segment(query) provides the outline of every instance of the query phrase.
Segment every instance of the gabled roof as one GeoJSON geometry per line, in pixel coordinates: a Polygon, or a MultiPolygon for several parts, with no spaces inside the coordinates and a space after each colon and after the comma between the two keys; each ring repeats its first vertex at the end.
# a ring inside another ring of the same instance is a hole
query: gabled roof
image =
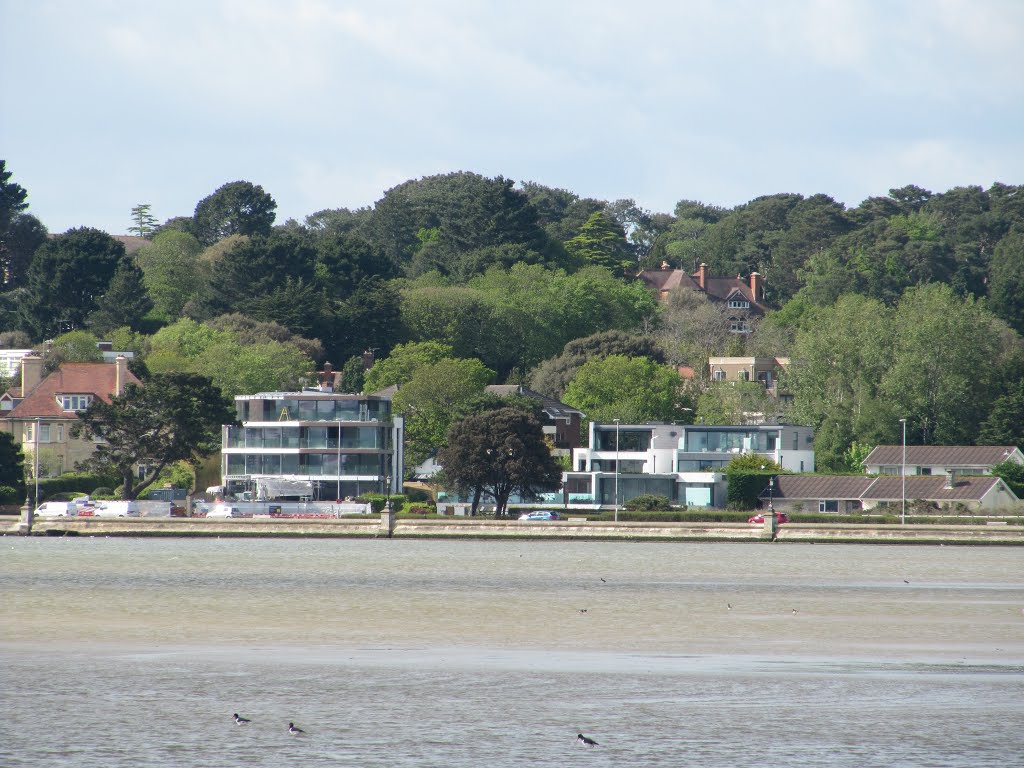
{"type": "MultiPolygon", "coordinates": [[[[873,478],[864,476],[787,475],[779,475],[775,477],[774,498],[797,499],[860,499],[873,482],[873,478]]],[[[769,497],[767,489],[761,494],[765,498],[769,497]]]]}
{"type": "Polygon", "coordinates": [[[883,500],[920,499],[932,501],[980,500],[995,486],[1003,482],[998,476],[984,475],[955,476],[952,489],[945,487],[950,478],[941,475],[927,476],[896,476],[888,475],[877,477],[862,498],[873,500],[883,500]],[[906,482],[904,497],[904,479],[906,482]]]}
{"type": "Polygon", "coordinates": [[[749,281],[739,277],[733,278],[705,277],[705,288],[700,288],[700,272],[691,275],[680,269],[649,269],[639,272],[638,277],[648,288],[664,294],[679,288],[688,288],[705,294],[710,298],[720,301],[726,301],[737,292],[750,303],[752,309],[764,312],[764,307],[753,294],[749,281]]]}
{"type": "MultiPolygon", "coordinates": [[[[990,467],[1012,458],[1024,464],[1024,456],[1016,446],[915,446],[907,445],[906,450],[906,464],[914,466],[972,467],[990,467]]],[[[864,465],[879,465],[894,466],[901,465],[903,461],[903,447],[899,445],[881,445],[874,448],[863,461],[864,465]]]]}
{"type": "MultiPolygon", "coordinates": [[[[925,476],[895,476],[889,475],[877,477],[857,476],[795,475],[777,475],[771,496],[776,499],[803,500],[852,500],[895,501],[920,499],[930,501],[979,501],[995,487],[1001,484],[1012,495],[999,476],[966,475],[953,477],[953,488],[947,488],[948,477],[943,475],[925,476]]],[[[767,487],[759,496],[763,499],[769,499],[769,491],[767,487]]]]}
{"type": "Polygon", "coordinates": [[[747,282],[741,278],[707,278],[705,292],[711,297],[721,300],[728,300],[734,293],[739,293],[754,307],[760,306],[754,297],[747,282]]]}
{"type": "Polygon", "coordinates": [[[649,288],[662,292],[667,292],[682,287],[700,291],[700,287],[694,278],[681,269],[652,269],[641,271],[638,276],[649,288]]]}
{"type": "MultiPolygon", "coordinates": [[[[57,401],[57,396],[63,394],[90,394],[109,402],[110,398],[116,391],[117,364],[66,362],[45,378],[27,394],[21,402],[8,412],[6,419],[63,418],[75,418],[75,414],[64,411],[57,401]]],[[[129,383],[140,384],[139,380],[127,369],[122,386],[129,383]]]]}

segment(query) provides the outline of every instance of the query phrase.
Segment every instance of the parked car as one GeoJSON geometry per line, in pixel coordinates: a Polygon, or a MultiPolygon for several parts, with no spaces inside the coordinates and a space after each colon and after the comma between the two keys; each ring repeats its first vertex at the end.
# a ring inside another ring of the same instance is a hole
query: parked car
{"type": "Polygon", "coordinates": [[[92,515],[96,517],[140,517],[139,505],[134,501],[117,500],[101,501],[93,510],[92,515]]]}
{"type": "MultiPolygon", "coordinates": [[[[758,513],[748,518],[748,523],[764,524],[765,520],[765,515],[762,513],[758,513]]],[[[789,522],[789,518],[787,514],[783,512],[777,512],[776,515],[778,524],[786,523],[789,522]]]]}
{"type": "Polygon", "coordinates": [[[46,517],[72,517],[77,516],[79,509],[79,505],[73,501],[46,501],[34,510],[34,515],[41,518],[46,517]]]}
{"type": "Polygon", "coordinates": [[[519,516],[518,520],[537,521],[544,521],[557,520],[561,519],[557,512],[549,511],[535,511],[533,512],[525,513],[519,516]]]}
{"type": "Polygon", "coordinates": [[[244,516],[238,507],[233,506],[226,504],[215,504],[206,514],[206,518],[239,518],[244,516]]]}

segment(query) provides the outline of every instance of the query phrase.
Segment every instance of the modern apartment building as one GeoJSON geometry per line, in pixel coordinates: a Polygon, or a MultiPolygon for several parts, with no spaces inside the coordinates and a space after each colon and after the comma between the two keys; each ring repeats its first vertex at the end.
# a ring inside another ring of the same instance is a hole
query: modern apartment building
{"type": "Polygon", "coordinates": [[[222,443],[222,473],[225,492],[235,495],[250,494],[253,499],[296,498],[319,500],[340,500],[357,497],[364,493],[397,493],[401,487],[404,467],[402,418],[392,416],[390,399],[378,396],[334,393],[329,386],[297,392],[273,392],[235,397],[238,420],[243,426],[224,426],[222,443]]]}
{"type": "Polygon", "coordinates": [[[725,468],[736,455],[747,453],[758,454],[794,472],[814,472],[813,431],[811,427],[788,425],[695,425],[653,424],[635,425],[590,423],[588,446],[573,451],[573,469],[563,475],[565,503],[613,507],[637,496],[650,494],[668,497],[673,503],[687,506],[724,507],[726,503],[725,468]]]}

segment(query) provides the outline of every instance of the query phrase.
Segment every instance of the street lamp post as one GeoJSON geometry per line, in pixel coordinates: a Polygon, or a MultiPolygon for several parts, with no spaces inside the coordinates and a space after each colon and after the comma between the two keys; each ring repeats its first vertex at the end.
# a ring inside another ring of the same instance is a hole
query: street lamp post
{"type": "Polygon", "coordinates": [[[340,503],[342,499],[341,492],[341,479],[342,475],[341,468],[341,454],[342,432],[342,423],[339,417],[338,422],[337,453],[337,502],[340,503]]]}
{"type": "Polygon", "coordinates": [[[900,420],[902,427],[902,451],[901,474],[902,485],[901,502],[901,525],[905,524],[906,504],[906,418],[901,418],[900,420]]]}
{"type": "Polygon", "coordinates": [[[619,429],[620,419],[614,419],[615,427],[615,441],[616,455],[615,468],[614,491],[614,521],[617,523],[619,504],[618,482],[619,478],[619,429]]]}

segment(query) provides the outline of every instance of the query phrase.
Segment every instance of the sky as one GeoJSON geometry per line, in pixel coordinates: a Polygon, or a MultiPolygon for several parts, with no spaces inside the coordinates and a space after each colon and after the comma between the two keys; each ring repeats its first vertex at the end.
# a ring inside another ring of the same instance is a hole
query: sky
{"type": "Polygon", "coordinates": [[[0,0],[0,158],[29,195],[30,210],[53,234],[84,225],[123,235],[132,224],[131,208],[147,202],[158,221],[192,214],[197,203],[227,182],[243,180],[262,186],[277,202],[277,224],[325,209],[371,207],[390,188],[410,179],[458,171],[539,183],[604,200],[631,198],[648,211],[669,213],[684,199],[731,207],[774,193],[827,194],[848,206],[912,183],[937,192],[964,185],[1024,184],[1024,0],[515,0],[144,0],[0,0]]]}

